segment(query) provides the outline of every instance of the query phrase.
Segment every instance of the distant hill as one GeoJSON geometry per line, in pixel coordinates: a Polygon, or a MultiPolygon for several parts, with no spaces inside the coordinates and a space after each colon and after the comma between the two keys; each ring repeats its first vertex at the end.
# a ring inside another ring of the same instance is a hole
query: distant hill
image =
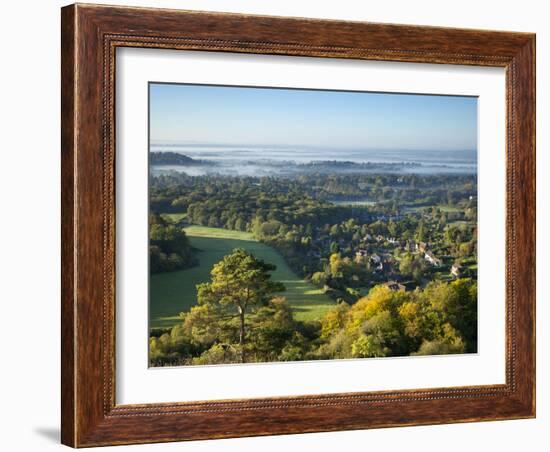
{"type": "Polygon", "coordinates": [[[212,162],[201,160],[194,159],[186,155],[174,152],[150,152],[149,157],[151,165],[170,165],[187,166],[208,165],[212,164],[212,162]]]}

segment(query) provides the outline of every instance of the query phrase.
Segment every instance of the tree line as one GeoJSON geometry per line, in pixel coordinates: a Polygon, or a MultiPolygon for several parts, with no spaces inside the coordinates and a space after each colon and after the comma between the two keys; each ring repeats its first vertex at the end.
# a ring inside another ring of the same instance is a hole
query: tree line
{"type": "Polygon", "coordinates": [[[164,272],[168,272],[187,268],[196,264],[197,260],[184,230],[172,224],[167,223],[159,214],[151,214],[149,217],[149,269],[152,274],[164,272]]]}
{"type": "MultiPolygon", "coordinates": [[[[324,175],[303,175],[291,178],[206,176],[191,177],[178,172],[153,177],[151,196],[151,211],[156,212],[183,211],[186,223],[250,232],[259,240],[276,249],[295,273],[321,287],[334,300],[357,301],[362,293],[357,291],[391,279],[421,287],[433,279],[449,278],[451,266],[456,262],[468,263],[469,267],[464,270],[465,275],[476,278],[475,267],[477,251],[477,209],[475,177],[468,175],[324,175]],[[429,243],[433,252],[446,259],[444,268],[434,269],[423,256],[406,245],[411,241],[429,243]],[[327,199],[361,196],[366,194],[382,200],[372,205],[340,205],[327,199]],[[357,252],[367,255],[384,253],[385,265],[381,272],[367,259],[356,259],[357,252]],[[418,208],[409,213],[400,203],[412,195],[418,208]],[[435,202],[452,202],[453,210],[441,210],[435,202]],[[371,238],[381,236],[385,239],[376,241],[371,238]]],[[[161,264],[151,266],[164,272],[192,265],[192,250],[188,247],[178,255],[185,256],[184,263],[178,257],[166,252],[159,258],[157,253],[151,256],[161,264]]]]}
{"type": "Polygon", "coordinates": [[[463,353],[475,352],[477,348],[477,283],[470,279],[460,279],[450,282],[435,281],[422,288],[411,291],[394,290],[382,285],[375,286],[354,304],[340,302],[319,321],[297,321],[284,297],[284,286],[271,278],[274,266],[241,249],[236,249],[212,267],[210,280],[198,286],[198,303],[188,312],[182,313],[180,323],[167,330],[152,330],[149,357],[152,366],[310,360],[463,353]]]}

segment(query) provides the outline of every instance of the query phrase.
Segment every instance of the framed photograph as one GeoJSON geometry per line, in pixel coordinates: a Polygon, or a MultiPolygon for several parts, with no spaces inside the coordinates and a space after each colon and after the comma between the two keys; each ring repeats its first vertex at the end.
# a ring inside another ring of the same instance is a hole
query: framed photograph
{"type": "Polygon", "coordinates": [[[62,8],[62,443],[79,447],[524,418],[535,417],[535,38],[534,34],[75,4],[62,8]]]}

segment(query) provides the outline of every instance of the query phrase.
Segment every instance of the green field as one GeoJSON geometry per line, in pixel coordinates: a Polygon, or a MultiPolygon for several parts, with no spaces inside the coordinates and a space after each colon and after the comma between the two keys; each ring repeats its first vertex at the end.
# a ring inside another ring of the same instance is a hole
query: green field
{"type": "Polygon", "coordinates": [[[442,212],[449,213],[458,213],[462,212],[462,209],[454,206],[440,204],[435,207],[438,207],[442,212]]]}
{"type": "Polygon", "coordinates": [[[168,222],[176,223],[186,218],[187,214],[185,213],[166,213],[161,215],[164,219],[170,221],[168,222]]]}
{"type": "Polygon", "coordinates": [[[344,206],[358,207],[365,206],[372,206],[378,204],[378,202],[377,201],[367,200],[330,200],[331,203],[335,205],[344,206]]]}
{"type": "Polygon", "coordinates": [[[171,327],[178,321],[178,314],[183,311],[188,311],[196,302],[196,285],[209,279],[209,274],[213,265],[236,248],[243,248],[258,257],[277,266],[274,275],[274,279],[283,283],[287,289],[283,294],[291,305],[298,320],[307,320],[318,319],[333,306],[334,302],[319,289],[299,278],[287,265],[280,254],[270,247],[255,240],[250,233],[197,226],[191,226],[185,229],[188,235],[192,246],[199,250],[196,254],[199,260],[199,266],[175,272],[152,275],[150,279],[150,328],[171,327]]]}
{"type": "Polygon", "coordinates": [[[408,213],[417,213],[421,212],[426,209],[433,207],[439,208],[442,212],[449,213],[458,213],[462,211],[460,208],[453,206],[443,204],[439,204],[434,206],[430,205],[409,205],[403,206],[403,210],[408,213]]]}

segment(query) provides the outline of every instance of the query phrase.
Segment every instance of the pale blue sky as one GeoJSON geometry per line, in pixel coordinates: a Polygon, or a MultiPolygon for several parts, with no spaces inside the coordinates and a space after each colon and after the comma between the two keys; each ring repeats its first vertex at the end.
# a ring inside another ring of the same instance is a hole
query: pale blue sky
{"type": "Polygon", "coordinates": [[[257,88],[150,83],[150,137],[152,142],[168,141],[185,143],[328,147],[337,148],[436,150],[477,150],[477,97],[466,97],[288,89],[257,88]]]}

